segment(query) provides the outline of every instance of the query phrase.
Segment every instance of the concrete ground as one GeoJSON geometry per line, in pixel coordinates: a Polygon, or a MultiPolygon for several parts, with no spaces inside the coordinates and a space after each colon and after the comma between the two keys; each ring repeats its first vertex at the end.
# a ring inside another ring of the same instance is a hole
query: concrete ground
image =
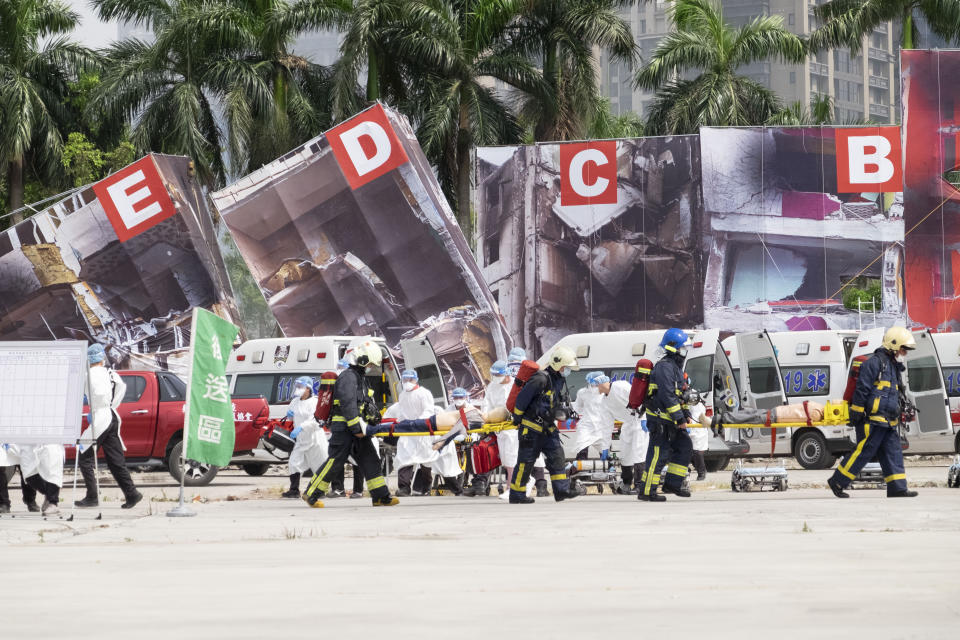
{"type": "Polygon", "coordinates": [[[233,469],[223,470],[210,487],[186,490],[196,518],[165,518],[178,492],[169,475],[154,473],[134,475],[148,499],[131,512],[120,510],[117,488],[108,487],[101,511],[78,511],[74,520],[27,515],[13,486],[14,514],[0,517],[0,638],[263,638],[347,636],[353,631],[376,638],[485,638],[519,633],[532,638],[698,637],[709,638],[955,638],[960,631],[960,490],[945,488],[945,461],[911,462],[907,476],[922,495],[910,500],[887,500],[883,491],[859,489],[850,500],[837,500],[822,485],[828,473],[792,470],[787,493],[732,493],[727,470],[695,485],[693,498],[652,505],[629,496],[589,495],[564,504],[543,498],[533,505],[509,505],[495,498],[410,497],[394,508],[371,508],[368,500],[329,499],[325,509],[309,509],[300,501],[277,498],[286,483],[281,468],[257,479],[233,469]]]}

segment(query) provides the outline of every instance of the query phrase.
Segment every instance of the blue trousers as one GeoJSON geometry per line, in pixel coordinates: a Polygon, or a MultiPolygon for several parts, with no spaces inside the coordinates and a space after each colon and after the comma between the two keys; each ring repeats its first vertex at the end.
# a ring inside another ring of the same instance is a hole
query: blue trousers
{"type": "Polygon", "coordinates": [[[650,435],[646,458],[646,468],[641,479],[641,489],[645,495],[656,494],[661,478],[661,471],[666,464],[667,468],[664,486],[673,489],[680,489],[687,474],[693,450],[691,439],[685,429],[676,428],[673,423],[648,414],[647,422],[650,435]]]}
{"type": "Polygon", "coordinates": [[[549,428],[539,432],[527,426],[520,426],[518,439],[519,444],[517,465],[514,469],[510,489],[511,497],[517,498],[525,496],[526,486],[535,463],[542,452],[549,472],[555,499],[559,500],[559,496],[566,494],[569,489],[569,481],[565,468],[565,457],[559,433],[556,428],[549,428]]]}
{"type": "Polygon", "coordinates": [[[907,490],[906,478],[903,461],[902,447],[897,429],[889,426],[866,423],[863,428],[864,437],[858,441],[856,448],[845,457],[833,474],[833,480],[844,488],[854,480],[865,465],[875,458],[879,461],[884,475],[888,495],[902,492],[907,490]]]}

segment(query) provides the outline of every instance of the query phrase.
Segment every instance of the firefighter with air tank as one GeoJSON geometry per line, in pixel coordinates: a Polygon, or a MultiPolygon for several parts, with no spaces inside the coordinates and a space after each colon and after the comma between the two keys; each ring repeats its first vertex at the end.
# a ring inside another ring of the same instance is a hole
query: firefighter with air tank
{"type": "Polygon", "coordinates": [[[907,405],[903,391],[902,374],[905,368],[902,361],[909,351],[917,347],[912,332],[903,327],[891,327],[884,335],[882,344],[871,357],[861,364],[849,410],[851,423],[857,431],[858,441],[854,450],[845,457],[828,481],[829,487],[838,498],[849,498],[845,490],[866,464],[875,458],[880,462],[889,497],[915,497],[918,493],[907,488],[899,430],[901,418],[907,405]]]}

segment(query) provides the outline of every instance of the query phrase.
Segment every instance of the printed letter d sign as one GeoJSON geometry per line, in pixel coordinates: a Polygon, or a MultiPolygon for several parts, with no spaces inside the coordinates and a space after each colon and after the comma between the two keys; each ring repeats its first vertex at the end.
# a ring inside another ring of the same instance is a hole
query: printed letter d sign
{"type": "Polygon", "coordinates": [[[560,145],[561,187],[560,205],[565,206],[600,204],[615,204],[617,200],[617,182],[616,141],[597,141],[586,143],[569,143],[560,145]]]}
{"type": "Polygon", "coordinates": [[[900,129],[895,127],[836,129],[836,148],[838,193],[881,192],[898,192],[903,191],[900,129]]]}
{"type": "Polygon", "coordinates": [[[93,185],[93,190],[113,227],[120,242],[124,242],[174,215],[176,211],[151,156],[147,156],[93,185]]]}
{"type": "Polygon", "coordinates": [[[355,190],[361,186],[407,162],[408,158],[390,124],[383,108],[378,104],[328,131],[326,135],[336,159],[351,188],[355,190]]]}

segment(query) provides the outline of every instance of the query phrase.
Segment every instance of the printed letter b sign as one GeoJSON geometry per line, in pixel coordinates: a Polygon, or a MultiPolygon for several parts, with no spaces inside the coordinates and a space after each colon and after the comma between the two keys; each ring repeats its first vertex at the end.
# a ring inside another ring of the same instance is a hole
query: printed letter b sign
{"type": "Polygon", "coordinates": [[[151,157],[147,156],[93,185],[93,189],[116,233],[120,242],[124,242],[174,215],[176,210],[151,157]]]}
{"type": "Polygon", "coordinates": [[[561,188],[560,205],[565,206],[600,204],[615,204],[617,200],[617,182],[616,141],[599,141],[598,142],[560,144],[561,188]]]}
{"type": "Polygon", "coordinates": [[[351,188],[355,190],[361,186],[407,162],[408,158],[395,133],[382,106],[378,104],[328,131],[326,135],[336,159],[351,188]]]}
{"type": "Polygon", "coordinates": [[[836,148],[838,193],[881,192],[899,192],[903,190],[900,130],[898,126],[836,130],[836,148]]]}

